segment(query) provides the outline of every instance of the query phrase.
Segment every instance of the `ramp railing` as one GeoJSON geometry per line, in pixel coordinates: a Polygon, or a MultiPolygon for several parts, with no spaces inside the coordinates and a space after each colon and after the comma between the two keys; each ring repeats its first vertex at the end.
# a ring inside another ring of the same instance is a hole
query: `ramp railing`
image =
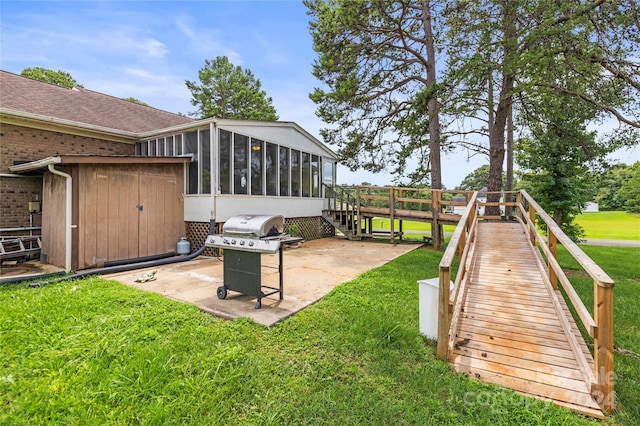
{"type": "MultiPolygon", "coordinates": [[[[442,257],[439,267],[439,282],[440,290],[439,299],[437,357],[446,361],[452,348],[470,274],[470,267],[476,235],[478,220],[503,220],[516,219],[527,229],[528,237],[533,247],[538,247],[544,256],[538,256],[544,264],[548,280],[553,290],[558,290],[560,284],[584,328],[594,343],[593,357],[595,362],[592,369],[581,351],[575,349],[576,356],[593,396],[603,409],[610,412],[615,407],[613,356],[614,351],[613,332],[613,293],[614,281],[567,236],[553,220],[525,190],[503,194],[501,201],[488,203],[480,200],[477,192],[473,194],[442,257]],[[594,307],[592,316],[573,287],[557,260],[557,244],[562,245],[592,279],[594,286],[594,307]],[[517,216],[485,216],[481,214],[485,206],[500,206],[510,213],[515,208],[517,216]],[[459,262],[453,293],[450,287],[451,268],[457,255],[459,262]],[[546,225],[547,237],[542,236],[538,228],[539,219],[546,225]]],[[[578,345],[574,336],[572,347],[577,349],[578,345]]],[[[574,333],[567,332],[570,340],[574,333]]],[[[562,327],[567,328],[566,322],[562,327]]]]}
{"type": "Polygon", "coordinates": [[[555,291],[560,283],[588,335],[593,339],[594,347],[593,351],[594,363],[593,371],[586,372],[590,379],[591,393],[605,411],[611,412],[615,405],[614,385],[613,294],[614,281],[565,234],[555,222],[526,191],[521,190],[518,199],[518,207],[521,219],[527,225],[530,242],[543,252],[549,281],[555,291]],[[593,317],[589,312],[559,264],[557,258],[557,244],[562,245],[565,249],[578,263],[593,281],[594,300],[593,317]],[[542,236],[537,225],[539,220],[545,223],[547,231],[546,238],[542,236]]]}
{"type": "Polygon", "coordinates": [[[461,313],[461,303],[463,302],[470,274],[469,268],[471,264],[473,245],[476,239],[478,219],[478,192],[473,192],[466,209],[462,215],[439,264],[439,301],[437,347],[437,357],[444,360],[448,359],[448,354],[453,345],[453,335],[450,330],[456,329],[461,313]],[[452,292],[451,285],[451,269],[457,253],[459,264],[452,292]]]}

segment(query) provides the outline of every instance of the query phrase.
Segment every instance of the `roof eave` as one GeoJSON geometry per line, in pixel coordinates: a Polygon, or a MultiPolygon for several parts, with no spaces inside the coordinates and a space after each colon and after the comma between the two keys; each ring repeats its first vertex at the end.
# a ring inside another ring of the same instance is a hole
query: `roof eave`
{"type": "Polygon", "coordinates": [[[118,142],[133,143],[139,140],[139,134],[132,132],[119,130],[68,120],[5,108],[0,108],[0,122],[2,123],[34,128],[88,137],[104,139],[118,142]]]}

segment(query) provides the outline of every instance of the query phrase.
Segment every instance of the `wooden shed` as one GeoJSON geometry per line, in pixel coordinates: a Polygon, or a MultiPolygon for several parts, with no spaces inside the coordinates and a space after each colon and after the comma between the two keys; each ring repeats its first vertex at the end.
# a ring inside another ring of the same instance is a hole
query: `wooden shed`
{"type": "Polygon", "coordinates": [[[76,270],[103,266],[107,262],[144,257],[174,252],[179,238],[186,235],[184,216],[184,165],[191,161],[191,157],[152,157],[94,156],[69,155],[49,158],[19,166],[22,171],[26,171],[44,168],[42,200],[42,241],[41,258],[44,262],[69,269],[76,270]]]}

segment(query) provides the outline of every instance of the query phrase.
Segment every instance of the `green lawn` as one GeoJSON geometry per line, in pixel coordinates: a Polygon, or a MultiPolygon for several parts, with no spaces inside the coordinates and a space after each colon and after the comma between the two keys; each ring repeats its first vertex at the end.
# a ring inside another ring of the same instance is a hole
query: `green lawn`
{"type": "MultiPolygon", "coordinates": [[[[63,282],[32,290],[21,283],[0,287],[0,424],[23,425],[158,425],[165,424],[222,425],[387,425],[427,425],[600,424],[574,413],[454,374],[447,363],[434,359],[435,343],[418,334],[418,280],[436,276],[442,252],[420,248],[334,289],[319,302],[268,330],[245,318],[230,322],[202,313],[195,307],[99,278],[63,282]]],[[[602,248],[588,247],[595,260],[602,256],[605,269],[616,278],[616,344],[640,353],[637,311],[640,295],[638,270],[620,267],[639,258],[640,250],[626,249],[618,253],[603,252],[602,248]]],[[[640,358],[616,353],[617,391],[622,410],[610,419],[613,424],[640,424],[640,358]]],[[[579,280],[576,287],[587,298],[593,286],[579,280]]]]}
{"type": "Polygon", "coordinates": [[[640,215],[617,211],[611,212],[584,213],[576,217],[575,222],[584,228],[586,234],[586,238],[597,239],[626,240],[640,240],[640,215]]]}
{"type": "MultiPolygon", "coordinates": [[[[622,351],[627,350],[633,353],[626,353],[616,352],[614,359],[614,368],[616,376],[615,388],[620,411],[616,417],[616,422],[623,424],[635,425],[640,424],[640,319],[638,315],[640,304],[640,248],[606,247],[581,245],[581,249],[599,265],[615,281],[614,294],[614,341],[615,347],[622,351]]],[[[593,316],[593,280],[579,273],[568,278],[593,316]]],[[[559,247],[558,258],[563,269],[581,271],[582,269],[578,264],[563,248],[559,247]]]]}
{"type": "MultiPolygon", "coordinates": [[[[431,225],[429,222],[425,222],[403,221],[403,231],[415,231],[430,235],[431,225]]],[[[390,230],[390,219],[375,218],[372,222],[373,229],[381,229],[390,230]]],[[[454,232],[456,227],[452,225],[444,225],[444,232],[454,232]]],[[[399,231],[399,220],[394,220],[394,229],[399,231]]]]}

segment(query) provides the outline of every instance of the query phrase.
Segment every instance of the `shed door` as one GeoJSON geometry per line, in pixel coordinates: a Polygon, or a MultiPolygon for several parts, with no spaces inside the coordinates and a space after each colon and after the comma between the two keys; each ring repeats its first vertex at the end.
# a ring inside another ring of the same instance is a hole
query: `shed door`
{"type": "Polygon", "coordinates": [[[94,267],[108,261],[128,259],[175,251],[175,244],[184,231],[183,207],[179,177],[180,168],[167,167],[163,170],[152,166],[142,167],[134,165],[87,165],[86,172],[80,182],[80,201],[79,222],[84,238],[79,238],[79,261],[80,268],[94,267]]]}
{"type": "Polygon", "coordinates": [[[146,256],[176,251],[176,244],[179,238],[184,232],[184,211],[181,199],[181,188],[182,182],[178,182],[177,176],[167,173],[142,173],[139,180],[140,190],[138,224],[139,246],[139,256],[146,256]]]}

